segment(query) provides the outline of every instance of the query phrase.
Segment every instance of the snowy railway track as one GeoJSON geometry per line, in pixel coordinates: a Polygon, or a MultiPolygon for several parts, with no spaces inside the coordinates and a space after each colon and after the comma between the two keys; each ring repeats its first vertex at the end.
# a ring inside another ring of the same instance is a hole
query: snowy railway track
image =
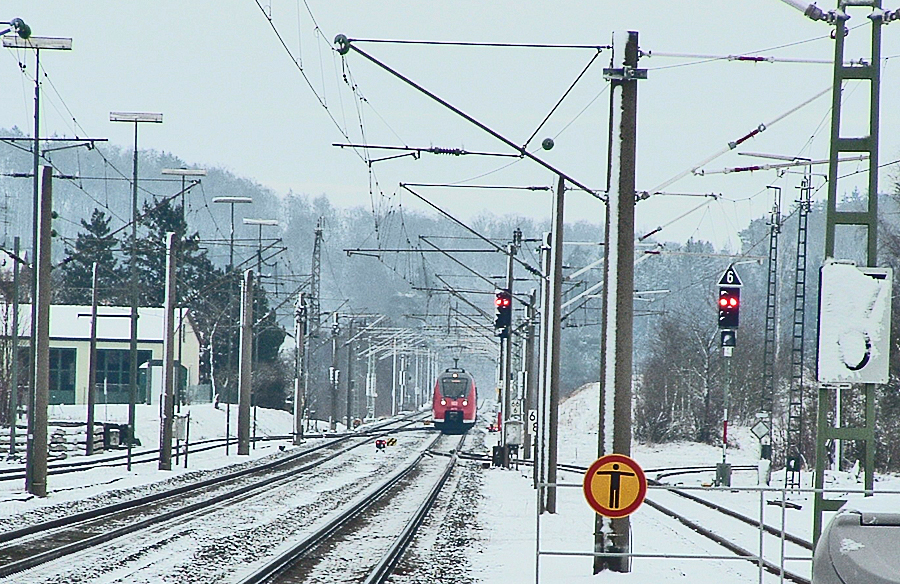
{"type": "MultiPolygon", "coordinates": [[[[759,565],[761,563],[762,569],[778,577],[782,577],[782,569],[780,565],[764,558],[760,558],[756,553],[734,542],[741,537],[735,532],[742,531],[745,537],[751,539],[758,536],[759,532],[754,532],[752,525],[749,530],[727,528],[729,536],[725,537],[719,533],[723,528],[712,529],[704,526],[702,520],[694,520],[689,518],[687,513],[682,510],[676,511],[660,504],[654,500],[647,498],[645,504],[684,525],[700,535],[724,547],[739,557],[745,558],[749,562],[759,565]]],[[[810,584],[810,579],[785,569],[783,575],[784,579],[799,584],[810,584]]],[[[737,514],[731,512],[725,515],[734,518],[737,514]]],[[[745,517],[737,521],[743,525],[745,517]]]]}
{"type": "MultiPolygon", "coordinates": [[[[103,467],[127,466],[127,454],[118,454],[110,456],[101,456],[74,461],[53,463],[48,466],[48,475],[54,475],[66,474],[103,467]]],[[[215,438],[196,442],[190,444],[190,454],[194,454],[224,447],[226,440],[222,438],[215,438]]],[[[159,449],[143,449],[132,453],[132,464],[157,463],[159,459],[159,449]]],[[[25,480],[24,467],[12,468],[0,469],[0,482],[6,481],[25,480]]],[[[284,436],[268,436],[255,438],[255,442],[261,442],[292,439],[290,435],[284,436]]],[[[229,444],[236,446],[237,438],[233,437],[229,440],[229,444]]]]}
{"type": "Polygon", "coordinates": [[[0,577],[16,575],[17,580],[22,571],[32,569],[52,561],[161,524],[166,524],[195,513],[233,503],[292,482],[298,475],[338,458],[371,441],[372,436],[396,432],[418,421],[421,415],[414,415],[398,420],[387,421],[371,431],[356,435],[350,434],[261,465],[251,465],[239,471],[192,483],[113,505],[109,505],[0,533],[0,577]]]}
{"type": "Polygon", "coordinates": [[[678,488],[671,488],[657,480],[650,480],[650,485],[667,488],[653,489],[654,496],[644,500],[647,505],[686,526],[690,529],[772,574],[798,584],[810,584],[810,579],[785,568],[785,558],[811,557],[813,546],[809,541],[727,507],[678,488]],[[764,550],[778,550],[778,562],[767,559],[764,550]],[[722,515],[730,520],[726,527],[722,522],[722,515]],[[661,504],[659,500],[666,500],[666,505],[661,504]],[[755,547],[757,552],[750,551],[755,547]],[[715,528],[707,527],[715,524],[715,528]]]}
{"type": "MultiPolygon", "coordinates": [[[[127,466],[127,454],[117,454],[110,456],[99,455],[95,458],[53,463],[48,466],[48,475],[58,475],[84,471],[96,468],[127,466]]],[[[225,446],[226,438],[214,438],[190,443],[190,455],[204,452],[225,446]]],[[[132,464],[158,463],[159,457],[159,449],[143,449],[132,453],[132,464]]],[[[350,436],[367,436],[380,431],[374,428],[370,430],[365,430],[357,432],[339,433],[309,433],[305,434],[305,439],[322,438],[342,438],[350,436]]],[[[24,480],[25,476],[24,466],[0,469],[0,482],[24,480]]],[[[280,436],[265,436],[251,439],[251,442],[266,442],[293,439],[290,434],[280,436]]],[[[231,437],[228,442],[236,449],[237,437],[231,437]]]]}
{"type": "Polygon", "coordinates": [[[353,502],[300,541],[293,543],[272,559],[238,580],[238,584],[297,584],[301,582],[362,582],[366,584],[382,584],[388,581],[417,532],[424,522],[456,465],[457,453],[467,437],[462,436],[454,448],[443,452],[436,444],[451,440],[446,436],[438,436],[428,448],[406,466],[353,502]],[[428,453],[450,455],[447,462],[429,470],[421,468],[424,460],[438,461],[428,453]],[[374,565],[370,555],[373,542],[381,557],[374,565]],[[368,542],[364,554],[359,554],[360,542],[368,542]],[[398,532],[397,536],[387,543],[389,535],[398,532]],[[399,522],[408,516],[404,525],[399,522]]]}

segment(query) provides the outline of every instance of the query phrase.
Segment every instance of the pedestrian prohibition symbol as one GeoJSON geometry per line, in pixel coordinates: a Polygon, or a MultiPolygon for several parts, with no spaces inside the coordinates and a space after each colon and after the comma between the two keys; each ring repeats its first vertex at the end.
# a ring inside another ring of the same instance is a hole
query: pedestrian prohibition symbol
{"type": "Polygon", "coordinates": [[[589,467],[584,477],[583,490],[588,503],[595,512],[608,518],[620,518],[632,514],[642,503],[646,495],[647,487],[646,477],[640,466],[632,458],[619,454],[609,454],[598,459],[589,467]]]}

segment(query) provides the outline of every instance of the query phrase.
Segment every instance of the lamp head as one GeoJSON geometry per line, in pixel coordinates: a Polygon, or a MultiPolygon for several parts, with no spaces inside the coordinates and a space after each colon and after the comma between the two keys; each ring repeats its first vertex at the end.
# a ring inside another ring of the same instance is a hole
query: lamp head
{"type": "Polygon", "coordinates": [[[30,26],[25,23],[21,18],[15,18],[10,21],[11,28],[17,33],[20,38],[24,39],[28,39],[31,35],[31,30],[30,26]]]}

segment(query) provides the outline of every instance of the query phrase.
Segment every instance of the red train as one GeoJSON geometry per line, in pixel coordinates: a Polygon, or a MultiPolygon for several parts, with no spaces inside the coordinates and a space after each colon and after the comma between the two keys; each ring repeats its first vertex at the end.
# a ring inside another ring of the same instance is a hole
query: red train
{"type": "Polygon", "coordinates": [[[433,424],[445,434],[464,433],[474,425],[476,419],[477,393],[474,378],[462,368],[455,367],[447,369],[437,377],[435,385],[433,399],[433,424]]]}

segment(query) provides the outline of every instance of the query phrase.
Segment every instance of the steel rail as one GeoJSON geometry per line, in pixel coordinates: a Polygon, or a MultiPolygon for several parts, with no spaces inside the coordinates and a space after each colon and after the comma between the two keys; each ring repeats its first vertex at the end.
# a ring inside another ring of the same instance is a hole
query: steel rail
{"type": "Polygon", "coordinates": [[[383,584],[388,581],[410,543],[435,503],[440,492],[447,481],[458,460],[457,453],[464,443],[466,436],[462,435],[443,472],[404,529],[378,564],[364,581],[364,584],[383,584]]]}
{"type": "MultiPolygon", "coordinates": [[[[669,509],[649,499],[645,499],[644,503],[665,515],[675,519],[687,527],[720,545],[737,555],[757,565],[761,562],[764,570],[777,576],[782,576],[782,569],[777,565],[762,558],[701,525],[676,512],[669,509]]],[[[783,574],[784,578],[799,584],[811,584],[810,580],[784,569],[783,574]]]]}
{"type": "MultiPolygon", "coordinates": [[[[271,485],[321,465],[369,442],[367,439],[323,458],[291,470],[215,496],[137,522],[40,553],[0,566],[0,577],[4,577],[143,529],[150,526],[271,485]]],[[[0,552],[15,549],[15,540],[39,533],[64,527],[72,527],[78,524],[97,519],[119,512],[158,502],[215,485],[261,471],[268,470],[289,463],[318,450],[341,443],[353,437],[352,434],[340,438],[271,463],[252,467],[233,473],[194,483],[140,498],[67,516],[0,534],[0,542],[12,542],[0,552]]],[[[390,420],[383,425],[389,425],[406,419],[390,420]]],[[[358,435],[369,439],[372,433],[358,435]]],[[[419,413],[405,418],[417,417],[419,413]]],[[[418,420],[404,422],[413,423],[418,420]]]]}
{"type": "MultiPolygon", "coordinates": [[[[49,466],[48,474],[54,475],[59,474],[65,474],[104,467],[109,468],[126,465],[126,462],[116,462],[127,460],[127,454],[108,456],[91,460],[89,459],[54,464],[49,466]]],[[[192,443],[188,446],[195,447],[190,450],[190,454],[212,450],[223,446],[226,438],[213,438],[192,443]]],[[[132,455],[132,463],[143,463],[154,462],[158,460],[159,448],[140,451],[132,455]],[[147,460],[134,460],[139,458],[147,460]]],[[[0,469],[0,482],[21,479],[25,478],[22,468],[10,468],[8,469],[0,469]]],[[[292,435],[282,436],[262,436],[251,440],[261,442],[292,439],[292,435]]],[[[326,436],[312,435],[317,438],[326,436]]],[[[229,441],[234,442],[235,437],[229,441]]]]}
{"type": "MultiPolygon", "coordinates": [[[[117,462],[127,460],[127,454],[110,456],[89,460],[82,460],[50,465],[48,475],[65,474],[100,468],[111,468],[119,466],[125,466],[127,462],[117,462]]],[[[338,438],[371,435],[380,431],[376,429],[370,430],[366,429],[358,432],[340,432],[336,433],[326,432],[305,434],[305,438],[338,438]]],[[[214,438],[191,443],[190,454],[212,450],[222,447],[227,439],[224,438],[214,438]]],[[[159,448],[143,450],[132,455],[132,463],[140,464],[158,461],[159,448]],[[135,460],[135,458],[146,458],[146,460],[135,460]]],[[[0,482],[24,479],[24,471],[20,468],[0,469],[0,482]]],[[[264,442],[293,439],[291,435],[271,435],[251,438],[252,442],[264,442]]],[[[419,431],[423,428],[403,428],[392,430],[397,432],[404,431],[419,431]]],[[[228,442],[234,443],[237,438],[231,437],[228,442]]]]}
{"type": "MultiPolygon", "coordinates": [[[[759,521],[751,518],[718,504],[704,499],[678,489],[672,488],[670,491],[684,498],[718,512],[759,529],[760,525],[759,521]]],[[[811,542],[789,533],[785,532],[784,537],[785,541],[792,543],[807,550],[812,551],[813,547],[811,542]]],[[[781,537],[783,531],[767,524],[763,524],[762,529],[767,533],[774,536],[781,537]]],[[[651,484],[662,485],[659,481],[647,481],[651,484]]]]}
{"type": "Polygon", "coordinates": [[[299,559],[334,535],[343,526],[366,510],[417,467],[426,454],[441,437],[439,434],[419,455],[406,466],[396,471],[375,488],[333,516],[307,537],[286,549],[257,569],[237,580],[235,584],[258,584],[275,581],[294,566],[299,559]]]}

